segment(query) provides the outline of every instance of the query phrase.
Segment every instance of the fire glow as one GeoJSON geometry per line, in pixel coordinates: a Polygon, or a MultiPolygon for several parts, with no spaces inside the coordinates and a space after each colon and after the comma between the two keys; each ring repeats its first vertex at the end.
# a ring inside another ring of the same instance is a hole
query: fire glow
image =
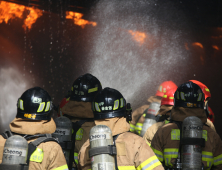
{"type": "Polygon", "coordinates": [[[144,42],[146,37],[146,34],[142,32],[129,30],[128,32],[132,35],[133,39],[139,43],[140,43],[141,46],[144,42]]]}
{"type": "Polygon", "coordinates": [[[82,19],[83,15],[83,14],[75,12],[69,11],[67,11],[66,14],[66,19],[72,19],[74,20],[74,24],[83,27],[81,28],[86,28],[84,27],[88,24],[92,24],[91,25],[95,26],[98,24],[95,22],[93,22],[82,19]]]}
{"type": "Polygon", "coordinates": [[[33,7],[26,7],[22,5],[20,5],[13,3],[1,1],[0,4],[0,23],[5,22],[7,24],[10,19],[13,19],[18,18],[22,19],[24,11],[26,10],[30,12],[29,13],[26,18],[23,25],[23,28],[26,29],[26,28],[31,29],[32,25],[33,24],[34,24],[39,17],[42,16],[42,11],[33,7]]]}

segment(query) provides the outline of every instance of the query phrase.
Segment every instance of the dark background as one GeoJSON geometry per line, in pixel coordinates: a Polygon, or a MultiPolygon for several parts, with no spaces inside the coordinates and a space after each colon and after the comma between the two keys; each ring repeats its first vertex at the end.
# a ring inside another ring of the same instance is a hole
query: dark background
{"type": "Polygon", "coordinates": [[[146,103],[146,99],[155,93],[160,83],[167,80],[172,80],[178,85],[192,79],[199,80],[208,86],[212,95],[209,105],[215,114],[215,126],[218,133],[222,137],[221,124],[222,117],[221,112],[222,82],[221,78],[222,68],[222,2],[218,1],[200,0],[165,1],[161,0],[129,0],[107,1],[73,0],[33,1],[18,0],[14,1],[1,1],[0,8],[0,86],[2,90],[0,94],[0,111],[1,131],[7,128],[7,124],[14,118],[16,111],[16,103],[19,96],[27,89],[34,86],[40,86],[47,90],[53,98],[54,103],[58,104],[70,88],[74,80],[80,75],[88,72],[99,78],[104,87],[109,86],[119,90],[131,104],[134,109],[146,103]],[[25,7],[20,18],[13,14],[12,18],[5,22],[4,3],[16,4],[25,7]],[[82,18],[91,22],[97,22],[96,26],[89,24],[84,27],[74,24],[73,19],[66,19],[66,11],[78,12],[83,14],[82,18]],[[30,8],[39,9],[43,14],[32,24],[31,29],[23,26],[25,20],[30,13],[30,8]],[[137,43],[127,30],[145,32],[147,36],[144,43],[137,43]]]}

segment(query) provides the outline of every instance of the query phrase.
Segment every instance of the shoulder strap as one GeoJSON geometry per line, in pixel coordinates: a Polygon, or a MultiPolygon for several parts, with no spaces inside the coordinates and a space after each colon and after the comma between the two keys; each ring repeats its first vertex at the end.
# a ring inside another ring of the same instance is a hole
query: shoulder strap
{"type": "MultiPolygon", "coordinates": [[[[74,153],[76,138],[76,134],[77,132],[85,122],[92,122],[95,120],[92,118],[84,118],[86,119],[82,119],[76,122],[72,122],[73,131],[74,131],[72,135],[72,146],[70,151],[69,162],[69,166],[68,164],[69,169],[72,169],[73,163],[73,161],[76,166],[76,170],[79,170],[77,169],[77,165],[76,162],[74,160],[74,153]]],[[[64,116],[68,117],[70,119],[75,118],[73,117],[65,114],[64,116]]]]}
{"type": "Polygon", "coordinates": [[[44,136],[42,135],[43,136],[38,138],[34,141],[29,143],[28,145],[28,149],[27,162],[28,166],[29,164],[29,163],[31,155],[36,149],[38,145],[44,142],[53,141],[58,143],[58,140],[54,139],[56,138],[53,138],[51,134],[44,134],[44,136]]]}
{"type": "MultiPolygon", "coordinates": [[[[116,148],[116,142],[115,142],[118,137],[120,134],[116,134],[118,135],[113,136],[113,143],[116,148]]],[[[120,170],[118,169],[117,160],[117,156],[115,154],[115,170],[120,170]]]]}
{"type": "Polygon", "coordinates": [[[10,131],[6,131],[1,134],[4,139],[8,139],[9,137],[13,136],[12,132],[9,130],[10,131]]]}

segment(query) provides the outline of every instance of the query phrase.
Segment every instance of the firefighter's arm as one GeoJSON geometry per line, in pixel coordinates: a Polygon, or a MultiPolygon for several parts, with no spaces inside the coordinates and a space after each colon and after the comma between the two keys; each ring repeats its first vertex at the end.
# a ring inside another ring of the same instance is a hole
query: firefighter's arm
{"type": "Polygon", "coordinates": [[[153,151],[156,155],[161,163],[162,161],[163,163],[163,152],[162,145],[163,147],[162,141],[163,143],[162,135],[162,131],[161,129],[163,128],[160,128],[156,133],[153,138],[151,143],[151,147],[153,151]]]}
{"type": "Polygon", "coordinates": [[[78,159],[79,163],[78,165],[78,169],[83,170],[91,170],[91,159],[89,157],[89,150],[90,146],[89,141],[88,139],[81,148],[78,155],[78,159]]]}
{"type": "MultiPolygon", "coordinates": [[[[47,170],[68,170],[68,166],[61,147],[60,146],[60,145],[54,142],[52,142],[53,144],[52,150],[49,154],[49,168],[48,166],[47,170]]],[[[48,155],[44,155],[44,157],[46,156],[48,155]]]]}
{"type": "Polygon", "coordinates": [[[212,170],[221,170],[222,168],[222,142],[218,134],[216,133],[215,132],[214,138],[213,140],[215,141],[215,145],[213,153],[214,164],[213,165],[212,170]]]}
{"type": "Polygon", "coordinates": [[[137,153],[135,157],[135,166],[137,170],[147,169],[160,170],[164,170],[161,163],[158,159],[154,152],[153,151],[146,143],[142,138],[141,140],[141,144],[137,153]]]}

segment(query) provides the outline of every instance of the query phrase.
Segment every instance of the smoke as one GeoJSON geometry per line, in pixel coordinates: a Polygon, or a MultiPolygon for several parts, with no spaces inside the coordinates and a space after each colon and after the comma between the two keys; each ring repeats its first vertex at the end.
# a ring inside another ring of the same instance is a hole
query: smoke
{"type": "Polygon", "coordinates": [[[183,13],[178,10],[172,3],[168,2],[157,3],[157,1],[145,0],[104,0],[98,2],[92,13],[92,20],[96,21],[99,23],[92,37],[92,45],[89,57],[89,71],[99,79],[104,87],[110,87],[119,90],[128,101],[133,102],[137,106],[141,105],[140,103],[147,99],[149,96],[154,95],[160,83],[169,79],[173,80],[181,80],[184,75],[183,71],[188,65],[188,58],[189,56],[184,46],[185,43],[188,39],[186,29],[188,27],[186,19],[183,13]],[[176,67],[180,64],[180,68],[176,67]]]}
{"type": "Polygon", "coordinates": [[[27,82],[19,71],[13,68],[9,67],[10,68],[1,68],[0,71],[0,87],[1,91],[0,100],[0,129],[3,133],[7,128],[9,131],[9,123],[15,118],[17,110],[17,100],[26,89],[27,87],[27,82]]]}

